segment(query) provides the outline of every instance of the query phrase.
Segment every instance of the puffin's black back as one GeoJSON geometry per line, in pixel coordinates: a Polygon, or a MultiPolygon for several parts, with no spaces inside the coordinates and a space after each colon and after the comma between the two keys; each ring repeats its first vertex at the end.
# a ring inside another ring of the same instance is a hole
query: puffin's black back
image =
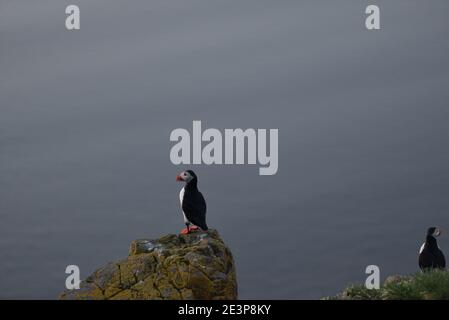
{"type": "Polygon", "coordinates": [[[185,189],[182,205],[182,209],[186,216],[189,221],[203,230],[207,230],[208,228],[206,222],[206,204],[205,200],[203,196],[197,187],[197,179],[194,174],[194,179],[187,184],[184,189],[185,189]]]}

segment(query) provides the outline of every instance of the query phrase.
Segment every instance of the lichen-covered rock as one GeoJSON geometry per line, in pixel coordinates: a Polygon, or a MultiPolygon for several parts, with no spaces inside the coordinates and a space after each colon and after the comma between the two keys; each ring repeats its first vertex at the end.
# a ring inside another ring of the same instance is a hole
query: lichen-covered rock
{"type": "Polygon", "coordinates": [[[117,262],[110,263],[96,271],[84,281],[82,281],[78,290],[66,290],[61,294],[60,299],[203,299],[237,299],[237,287],[235,266],[231,252],[224,243],[216,230],[210,230],[206,232],[196,232],[186,235],[168,235],[155,240],[136,240],[131,243],[128,258],[117,262]]]}

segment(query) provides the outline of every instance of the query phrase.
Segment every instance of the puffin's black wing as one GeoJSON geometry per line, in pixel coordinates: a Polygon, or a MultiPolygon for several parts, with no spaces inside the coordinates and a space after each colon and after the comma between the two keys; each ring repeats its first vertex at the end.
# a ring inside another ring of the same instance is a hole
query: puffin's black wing
{"type": "Polygon", "coordinates": [[[439,268],[443,268],[443,270],[446,266],[446,263],[444,255],[440,249],[438,249],[435,255],[435,267],[439,268]]]}
{"type": "Polygon", "coordinates": [[[419,256],[419,265],[422,271],[423,270],[437,268],[445,268],[446,264],[445,258],[443,252],[442,254],[441,250],[437,249],[432,251],[428,250],[423,250],[419,256]]]}
{"type": "Polygon", "coordinates": [[[433,267],[433,263],[434,257],[431,253],[426,250],[423,250],[419,255],[419,266],[422,271],[429,269],[433,267]]]}
{"type": "Polygon", "coordinates": [[[186,190],[184,196],[182,205],[182,209],[186,216],[189,221],[203,230],[207,230],[208,228],[206,222],[206,203],[203,196],[200,191],[194,190],[186,190]]]}

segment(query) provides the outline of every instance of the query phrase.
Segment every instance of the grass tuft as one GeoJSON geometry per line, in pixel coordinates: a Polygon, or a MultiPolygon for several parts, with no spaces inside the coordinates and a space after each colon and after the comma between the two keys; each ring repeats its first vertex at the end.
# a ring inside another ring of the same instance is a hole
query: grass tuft
{"type": "Polygon", "coordinates": [[[362,300],[449,300],[449,272],[442,270],[431,270],[421,273],[417,273],[411,276],[392,277],[386,280],[384,284],[378,290],[374,289],[368,289],[361,285],[349,287],[342,293],[334,297],[328,298],[329,299],[362,300]]]}

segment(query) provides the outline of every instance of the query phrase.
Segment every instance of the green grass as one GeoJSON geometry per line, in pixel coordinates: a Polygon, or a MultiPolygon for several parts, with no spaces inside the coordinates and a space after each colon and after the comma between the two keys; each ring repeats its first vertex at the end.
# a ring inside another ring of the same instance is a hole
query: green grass
{"type": "Polygon", "coordinates": [[[434,270],[422,273],[418,273],[411,276],[394,278],[386,281],[378,290],[374,289],[370,290],[361,285],[353,286],[348,288],[342,293],[329,299],[375,300],[449,300],[449,272],[440,270],[434,270]]]}

